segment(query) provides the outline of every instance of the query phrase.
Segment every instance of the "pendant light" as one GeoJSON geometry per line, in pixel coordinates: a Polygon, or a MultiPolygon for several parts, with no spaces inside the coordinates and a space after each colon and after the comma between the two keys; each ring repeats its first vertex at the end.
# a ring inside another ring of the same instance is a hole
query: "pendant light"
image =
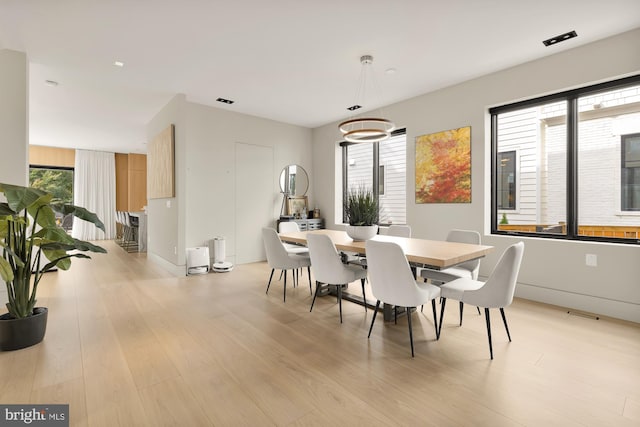
{"type": "MultiPolygon", "coordinates": [[[[339,124],[339,129],[343,134],[343,138],[347,141],[357,143],[382,141],[390,137],[391,132],[395,129],[395,124],[390,120],[380,117],[369,117],[351,118],[339,124]]],[[[354,111],[363,107],[358,102],[364,103],[364,93],[366,89],[368,77],[374,83],[372,66],[373,58],[371,55],[365,55],[360,58],[362,66],[359,84],[356,93],[356,103],[347,110],[354,111]]]]}

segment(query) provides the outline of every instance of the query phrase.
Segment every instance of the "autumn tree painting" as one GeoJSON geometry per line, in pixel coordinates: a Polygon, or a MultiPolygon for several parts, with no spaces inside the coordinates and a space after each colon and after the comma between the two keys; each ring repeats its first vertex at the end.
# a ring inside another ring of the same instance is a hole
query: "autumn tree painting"
{"type": "Polygon", "coordinates": [[[471,127],[465,127],[416,137],[416,203],[471,203],[471,154],[470,135],[471,127]]]}

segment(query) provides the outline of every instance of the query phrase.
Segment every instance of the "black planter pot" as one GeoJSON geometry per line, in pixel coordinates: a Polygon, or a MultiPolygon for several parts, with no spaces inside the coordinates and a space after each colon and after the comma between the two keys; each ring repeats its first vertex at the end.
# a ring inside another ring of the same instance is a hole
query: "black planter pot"
{"type": "Polygon", "coordinates": [[[48,313],[48,309],[44,307],[35,307],[33,315],[28,317],[19,319],[11,318],[9,314],[4,314],[0,316],[0,351],[8,351],[22,349],[36,344],[42,341],[45,335],[48,313]]]}

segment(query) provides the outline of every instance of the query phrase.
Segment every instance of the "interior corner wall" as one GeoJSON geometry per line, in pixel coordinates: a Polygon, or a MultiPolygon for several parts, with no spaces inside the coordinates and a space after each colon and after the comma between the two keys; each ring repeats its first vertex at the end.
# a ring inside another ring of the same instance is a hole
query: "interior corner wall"
{"type": "Polygon", "coordinates": [[[175,147],[174,156],[175,162],[174,171],[175,197],[170,198],[148,199],[147,208],[147,252],[150,259],[157,261],[175,274],[179,274],[181,270],[179,266],[184,264],[185,198],[184,194],[185,182],[183,174],[184,168],[187,136],[186,135],[186,122],[185,118],[186,100],[184,95],[175,95],[164,108],[160,110],[147,126],[146,138],[149,142],[157,135],[172,124],[175,125],[175,147]]]}
{"type": "MultiPolygon", "coordinates": [[[[278,179],[281,169],[290,164],[297,164],[303,167],[311,178],[313,170],[311,160],[311,129],[194,103],[187,103],[187,147],[185,168],[182,172],[186,182],[186,222],[185,247],[211,245],[211,239],[218,236],[224,237],[226,260],[235,263],[238,258],[237,227],[244,227],[235,219],[252,217],[246,212],[236,212],[237,197],[249,200],[261,198],[254,194],[237,194],[236,189],[236,175],[237,169],[235,151],[237,143],[273,148],[273,158],[265,158],[263,162],[272,162],[271,204],[269,208],[272,213],[270,221],[259,225],[275,227],[282,203],[278,179]]],[[[307,194],[310,204],[314,204],[314,195],[310,190],[307,194]]],[[[262,215],[255,215],[255,221],[263,221],[262,215]]],[[[256,206],[256,213],[265,207],[256,206]]],[[[215,256],[211,250],[210,257],[215,256]]]]}
{"type": "MultiPolygon", "coordinates": [[[[640,28],[622,34],[548,56],[540,59],[385,107],[385,114],[399,126],[407,128],[407,220],[417,238],[444,239],[451,228],[477,229],[483,236],[483,243],[494,246],[494,251],[481,262],[481,275],[488,275],[507,246],[519,240],[525,240],[525,252],[516,295],[534,300],[633,321],[640,322],[640,262],[640,246],[628,245],[495,236],[489,235],[490,197],[490,124],[488,111],[489,107],[640,73],[640,28]],[[421,135],[470,125],[472,129],[472,204],[415,204],[415,138],[421,135]],[[598,267],[585,266],[585,254],[598,255],[598,267]]],[[[340,188],[341,171],[336,162],[337,144],[340,138],[336,122],[313,130],[313,183],[323,183],[313,187],[320,208],[326,212],[340,212],[341,197],[336,197],[336,188],[340,188]]],[[[334,229],[342,227],[333,219],[326,224],[334,229]]]]}
{"type": "MultiPolygon", "coordinates": [[[[182,95],[177,95],[153,119],[146,128],[148,141],[171,123],[175,124],[175,197],[167,199],[149,199],[148,204],[148,255],[176,274],[185,274],[185,248],[209,245],[213,237],[225,236],[226,260],[236,263],[236,227],[243,225],[236,223],[236,197],[253,198],[253,194],[236,194],[235,189],[235,143],[243,143],[271,147],[274,153],[273,159],[264,160],[273,163],[271,222],[262,225],[275,227],[282,201],[278,179],[280,171],[288,164],[300,164],[312,177],[311,150],[311,129],[291,125],[190,102],[182,95]]],[[[313,204],[313,192],[308,192],[309,201],[313,204]]]]}
{"type": "Polygon", "coordinates": [[[0,51],[0,130],[0,146],[5,154],[0,157],[0,182],[22,185],[28,185],[28,61],[25,53],[5,49],[0,51]]]}

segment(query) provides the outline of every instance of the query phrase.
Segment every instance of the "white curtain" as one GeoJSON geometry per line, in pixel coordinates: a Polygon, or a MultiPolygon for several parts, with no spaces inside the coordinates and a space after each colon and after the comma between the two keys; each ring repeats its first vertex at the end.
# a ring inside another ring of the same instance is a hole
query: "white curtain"
{"type": "Polygon", "coordinates": [[[76,150],[74,178],[74,204],[95,213],[103,221],[105,228],[104,232],[91,223],[74,217],[72,237],[83,240],[98,240],[115,238],[115,187],[115,153],[81,150],[76,150]]]}

